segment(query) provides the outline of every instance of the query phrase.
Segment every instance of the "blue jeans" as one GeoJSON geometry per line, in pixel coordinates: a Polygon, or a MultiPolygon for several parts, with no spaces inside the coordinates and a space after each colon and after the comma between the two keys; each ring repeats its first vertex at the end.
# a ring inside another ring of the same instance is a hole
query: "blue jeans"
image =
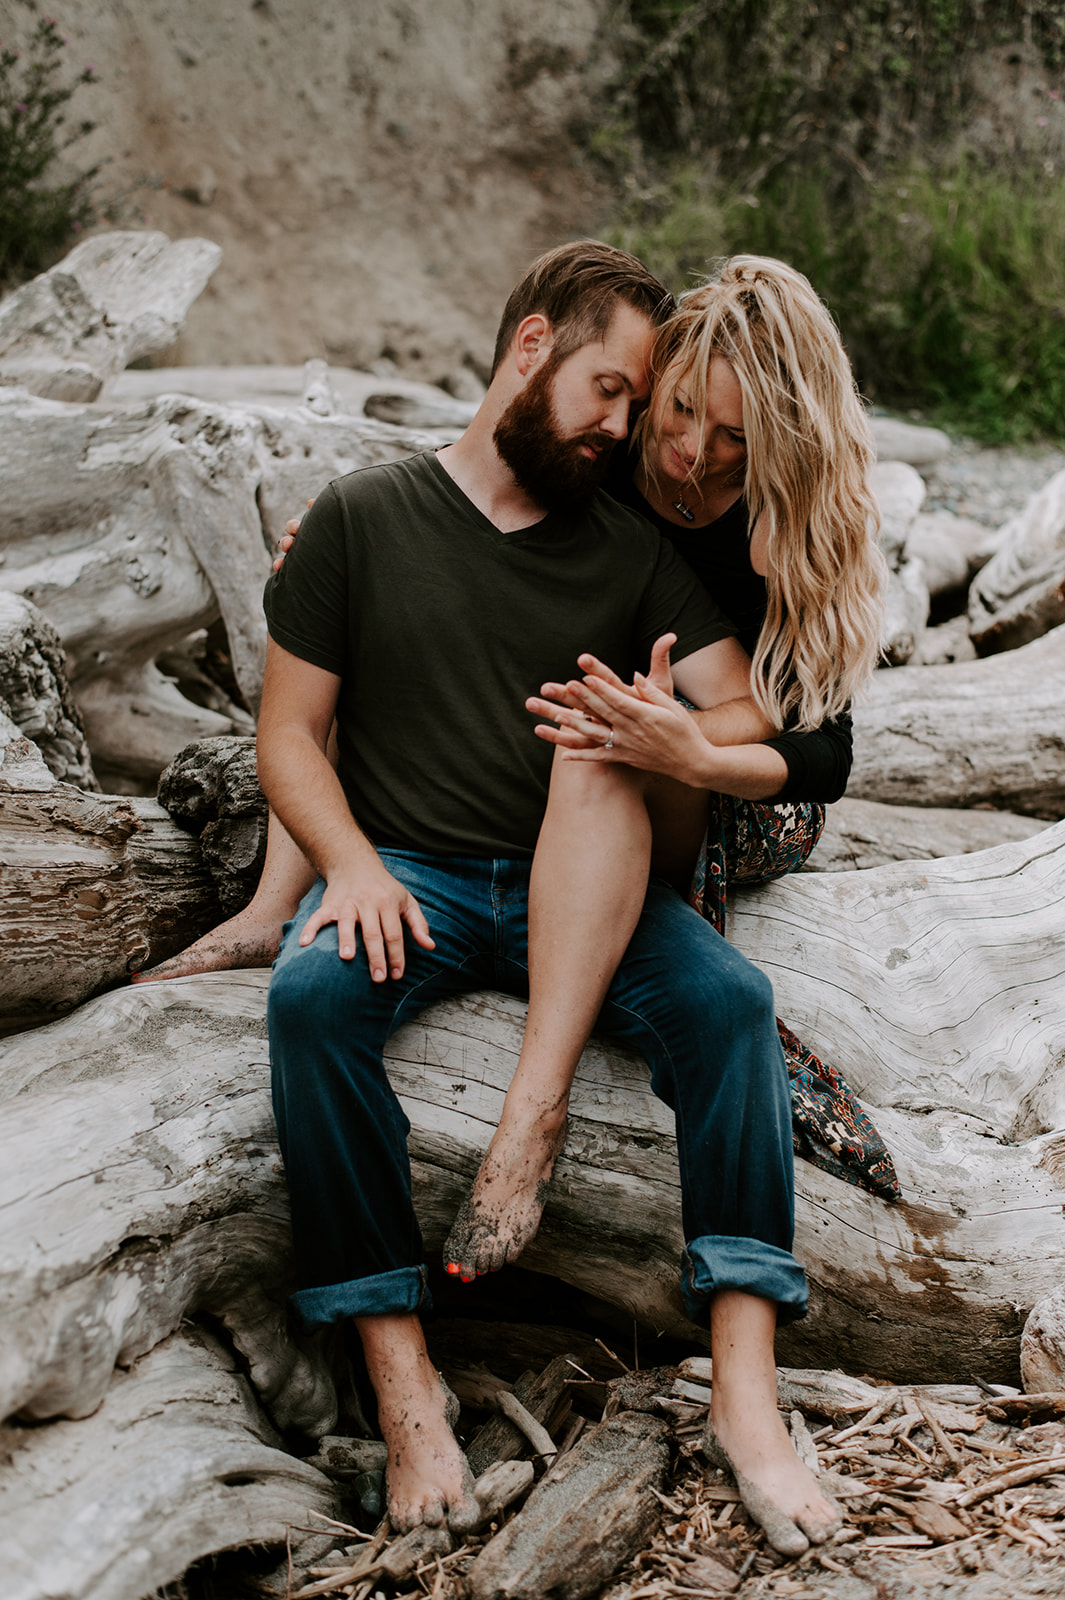
{"type": "MultiPolygon", "coordinates": [[[[426,1280],[420,1231],[414,1214],[406,1137],[410,1127],[382,1064],[388,1036],[426,1006],[448,996],[485,987],[527,996],[528,859],[453,859],[382,850],[384,866],[418,899],[437,947],[428,953],[408,939],[404,977],[372,984],[361,946],[355,960],[340,961],[335,924],[322,929],[309,947],[298,946],[299,932],[321,901],[323,881],[312,887],[285,933],[269,990],[268,1010],[274,1107],[290,1192],[299,1289],[293,1302],[307,1326],[359,1315],[414,1311],[426,1303],[426,1280]]],[[[806,1314],[805,1274],[791,1253],[794,1212],[790,1095],[769,981],[669,887],[652,879],[638,925],[600,1013],[597,1032],[638,1050],[650,1067],[652,1089],[675,1112],[686,1246],[683,1285],[689,1316],[706,1323],[710,1299],[721,1288],[738,1288],[778,1303],[781,1322],[806,1314]]]]}

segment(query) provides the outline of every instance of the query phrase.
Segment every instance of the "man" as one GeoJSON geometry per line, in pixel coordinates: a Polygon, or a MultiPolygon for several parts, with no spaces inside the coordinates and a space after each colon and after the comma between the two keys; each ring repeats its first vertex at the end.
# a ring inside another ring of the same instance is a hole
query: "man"
{"type": "MultiPolygon", "coordinates": [[[[271,986],[269,1011],[275,1111],[291,1191],[301,1317],[310,1326],[354,1317],[379,1405],[394,1524],[441,1523],[463,1532],[478,1519],[465,1461],[446,1422],[444,1394],[427,1356],[418,1313],[426,1298],[421,1239],[411,1203],[405,1119],[381,1063],[384,1044],[398,1023],[441,996],[484,986],[526,993],[528,871],[546,801],[552,750],[529,729],[523,702],[545,680],[565,680],[586,650],[629,680],[667,630],[677,635],[674,673],[679,689],[711,717],[704,734],[734,743],[753,737],[746,662],[729,625],[651,528],[596,490],[609,452],[648,393],[647,364],[655,329],[671,308],[666,292],[631,256],[588,241],[550,252],[522,280],[504,311],[490,391],[462,439],[442,452],[349,474],[319,496],[265,601],[271,637],[259,730],[259,773],[274,810],[321,874],[285,937],[271,986]],[[334,715],[340,755],[336,772],[324,753],[334,715]]],[[[651,883],[641,920],[607,994],[599,1025],[648,1057],[654,1088],[677,1108],[685,1219],[687,1305],[694,1316],[710,1317],[715,1361],[714,1424],[749,1505],[779,1548],[795,1551],[831,1533],[837,1514],[794,1455],[776,1412],[773,1334],[777,1316],[804,1313],[805,1277],[790,1251],[792,1216],[790,1105],[768,982],[663,884],[651,883]]]]}

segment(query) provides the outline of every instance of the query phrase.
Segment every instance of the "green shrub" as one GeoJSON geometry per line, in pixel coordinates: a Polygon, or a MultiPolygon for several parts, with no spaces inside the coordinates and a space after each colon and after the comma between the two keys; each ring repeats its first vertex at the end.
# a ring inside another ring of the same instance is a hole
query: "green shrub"
{"type": "MultiPolygon", "coordinates": [[[[926,409],[940,420],[990,441],[1063,433],[1065,403],[1065,175],[1048,134],[1029,128],[1010,151],[994,157],[958,154],[969,82],[965,69],[972,52],[1024,36],[1057,68],[1065,62],[1065,0],[1038,5],[1022,0],[859,0],[846,8],[778,0],[623,0],[616,36],[621,63],[589,147],[613,180],[616,202],[607,235],[639,255],[675,289],[682,289],[716,257],[742,251],[776,255],[804,271],[835,313],[865,394],[880,403],[926,409]]],[[[1056,93],[1047,107],[1050,123],[1065,116],[1065,104],[1056,93]]]]}
{"type": "Polygon", "coordinates": [[[53,17],[41,17],[24,54],[6,45],[0,45],[0,280],[14,281],[46,267],[75,234],[93,219],[93,207],[89,190],[96,166],[67,177],[62,174],[62,155],[94,128],[91,120],[67,124],[64,110],[80,86],[96,82],[94,69],[88,65],[72,79],[65,78],[63,54],[67,43],[53,17]]]}

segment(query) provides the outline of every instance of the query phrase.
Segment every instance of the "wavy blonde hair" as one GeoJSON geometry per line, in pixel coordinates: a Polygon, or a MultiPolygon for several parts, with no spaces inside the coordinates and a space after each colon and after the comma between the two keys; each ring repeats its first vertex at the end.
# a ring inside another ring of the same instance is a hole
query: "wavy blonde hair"
{"type": "MultiPolygon", "coordinates": [[[[715,356],[728,361],[740,384],[747,452],[744,490],[753,526],[763,512],[768,518],[767,615],[754,653],[751,680],[755,700],[775,725],[810,729],[839,714],[864,687],[880,656],[886,567],[876,539],[880,516],[867,479],[875,454],[865,413],[834,321],[806,277],[776,259],[738,255],[719,263],[713,277],[682,296],[676,313],[659,334],[653,354],[654,399],[641,424],[644,470],[655,486],[662,420],[682,382],[696,419],[706,414],[709,368],[715,356]]],[[[689,480],[696,483],[706,466],[702,438],[689,480]]]]}

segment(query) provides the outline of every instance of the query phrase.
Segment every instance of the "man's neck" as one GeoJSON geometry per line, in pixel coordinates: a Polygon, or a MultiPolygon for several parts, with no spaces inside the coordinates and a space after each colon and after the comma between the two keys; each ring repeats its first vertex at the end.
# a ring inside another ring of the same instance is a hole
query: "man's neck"
{"type": "Polygon", "coordinates": [[[499,455],[494,442],[495,419],[486,405],[482,405],[461,439],[437,452],[437,459],[462,492],[492,524],[504,533],[520,531],[542,520],[546,514],[545,508],[532,498],[516,483],[510,470],[499,455]]]}

